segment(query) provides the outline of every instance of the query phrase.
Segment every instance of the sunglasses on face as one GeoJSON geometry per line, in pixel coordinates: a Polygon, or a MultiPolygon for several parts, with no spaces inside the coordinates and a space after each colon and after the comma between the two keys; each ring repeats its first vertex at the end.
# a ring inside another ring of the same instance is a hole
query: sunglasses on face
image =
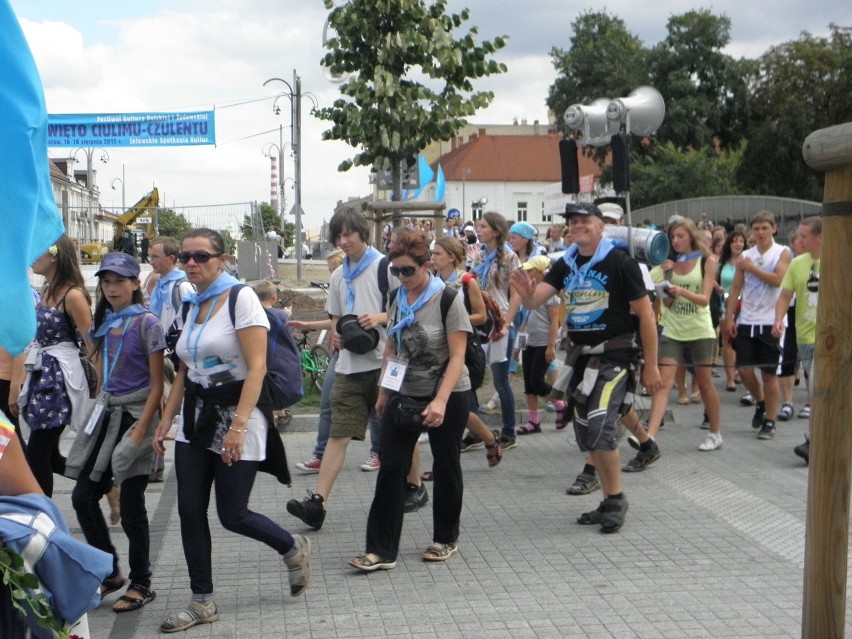
{"type": "Polygon", "coordinates": [[[179,262],[183,264],[188,264],[191,259],[193,260],[198,264],[203,264],[208,262],[212,258],[221,256],[223,253],[213,254],[206,252],[197,252],[193,253],[187,252],[180,252],[177,256],[179,262]]]}
{"type": "Polygon", "coordinates": [[[402,275],[406,277],[412,277],[417,271],[421,267],[415,266],[408,266],[400,267],[390,266],[389,269],[391,274],[396,277],[402,275]]]}

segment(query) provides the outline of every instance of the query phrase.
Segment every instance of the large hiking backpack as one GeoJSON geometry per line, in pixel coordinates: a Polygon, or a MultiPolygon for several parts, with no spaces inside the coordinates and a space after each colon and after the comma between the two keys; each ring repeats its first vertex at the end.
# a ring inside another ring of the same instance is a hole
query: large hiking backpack
{"type": "MultiPolygon", "coordinates": [[[[481,344],[487,343],[491,340],[494,333],[502,330],[504,326],[505,322],[502,311],[499,306],[490,294],[486,290],[481,290],[481,294],[486,307],[486,322],[482,325],[473,327],[474,331],[477,335],[481,344]]],[[[461,282],[465,292],[465,306],[470,314],[471,309],[467,290],[469,281],[477,276],[471,273],[466,273],[462,275],[461,282]]]]}

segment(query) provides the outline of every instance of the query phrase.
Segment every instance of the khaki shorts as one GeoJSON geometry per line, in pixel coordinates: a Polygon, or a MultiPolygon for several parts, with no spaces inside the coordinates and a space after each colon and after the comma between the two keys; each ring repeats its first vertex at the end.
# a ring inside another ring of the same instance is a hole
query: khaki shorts
{"type": "Polygon", "coordinates": [[[368,422],[369,413],[374,409],[378,396],[378,384],[381,370],[376,370],[346,375],[342,374],[336,374],[330,397],[332,410],[330,437],[348,437],[360,441],[364,440],[368,422]]]}
{"type": "Polygon", "coordinates": [[[683,364],[687,363],[684,355],[684,351],[687,347],[691,351],[693,364],[708,364],[712,362],[716,339],[711,338],[688,341],[680,341],[669,338],[664,335],[661,337],[658,349],[658,359],[673,359],[679,364],[683,364]]]}

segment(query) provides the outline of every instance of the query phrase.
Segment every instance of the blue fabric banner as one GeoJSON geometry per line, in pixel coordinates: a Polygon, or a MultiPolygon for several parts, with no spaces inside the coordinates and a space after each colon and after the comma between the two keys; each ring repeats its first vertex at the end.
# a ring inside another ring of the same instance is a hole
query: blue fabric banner
{"type": "Polygon", "coordinates": [[[0,147],[9,161],[4,163],[4,174],[0,184],[0,221],[3,231],[0,235],[0,271],[3,275],[3,284],[0,288],[0,345],[12,354],[20,353],[34,337],[36,325],[33,295],[28,278],[28,269],[64,231],[61,218],[57,209],[50,178],[47,150],[47,116],[41,80],[22,30],[8,0],[0,0],[0,68],[3,74],[0,84],[0,147]]]}
{"type": "Polygon", "coordinates": [[[211,145],[215,144],[215,111],[197,112],[104,114],[48,114],[48,147],[137,147],[211,145]]]}

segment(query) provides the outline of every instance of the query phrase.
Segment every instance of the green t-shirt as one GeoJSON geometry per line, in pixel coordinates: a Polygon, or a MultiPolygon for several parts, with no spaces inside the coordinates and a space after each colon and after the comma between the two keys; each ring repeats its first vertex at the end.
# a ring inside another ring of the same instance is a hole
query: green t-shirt
{"type": "MultiPolygon", "coordinates": [[[[818,297],[818,292],[809,290],[808,285],[809,280],[816,279],[818,284],[818,278],[820,270],[820,260],[814,260],[810,253],[805,253],[792,260],[781,283],[782,288],[793,292],[796,296],[795,314],[797,343],[811,345],[815,343],[816,321],[818,297]]],[[[817,288],[812,284],[811,288],[817,288]]]]}

